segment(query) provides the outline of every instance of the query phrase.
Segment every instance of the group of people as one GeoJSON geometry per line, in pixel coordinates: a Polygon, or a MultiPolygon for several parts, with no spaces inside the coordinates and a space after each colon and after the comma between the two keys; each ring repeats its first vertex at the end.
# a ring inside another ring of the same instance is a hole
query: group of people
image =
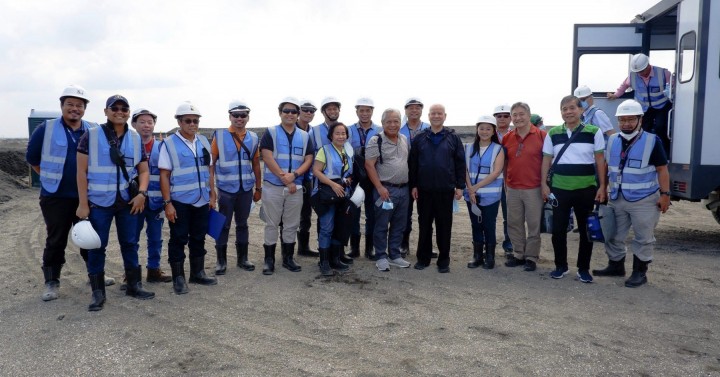
{"type": "Polygon", "coordinates": [[[40,206],[48,230],[42,264],[45,281],[44,301],[57,299],[68,234],[79,220],[88,219],[100,240],[100,247],[80,251],[86,263],[92,294],[89,311],[101,310],[106,300],[105,287],[115,281],[105,276],[105,256],[111,224],[114,219],[125,271],[124,288],[128,296],[148,300],[155,295],[144,288],[138,253],[141,230],[147,228],[147,282],[172,282],[174,293],[185,294],[189,283],[214,286],[218,280],[205,274],[205,242],[210,211],[216,207],[226,218],[215,244],[217,260],[215,276],[226,274],[229,231],[234,219],[237,267],[250,272],[256,268],[248,259],[248,219],[253,203],[262,200],[261,219],[265,222],[263,274],[273,275],[279,236],[283,268],[293,272],[302,271],[294,257],[296,248],[299,255],[319,258],[319,270],[325,277],[348,270],[360,253],[360,218],[365,213],[365,256],[381,271],[412,266],[407,259],[414,201],[417,205],[419,231],[414,269],[427,269],[435,256],[439,273],[450,272],[450,253],[454,206],[463,197],[467,206],[472,233],[473,255],[468,268],[495,268],[496,221],[500,208],[503,214],[505,265],[535,272],[540,252],[540,224],[545,201],[553,205],[552,234],[555,268],[549,275],[558,280],[568,273],[566,232],[573,211],[580,233],[576,275],[581,282],[591,283],[590,260],[593,245],[586,234],[587,216],[596,204],[606,202],[618,230],[606,236],[607,268],[592,271],[595,276],[624,276],[625,241],[629,228],[634,228],[632,276],[624,283],[631,288],[645,284],[648,263],[652,260],[653,232],[660,214],[669,208],[668,162],[662,139],[643,129],[646,97],[624,101],[616,111],[620,132],[616,134],[606,114],[593,105],[590,88],[580,87],[559,102],[563,123],[546,131],[532,123],[530,107],[525,102],[497,106],[493,114],[478,117],[473,140],[465,146],[453,129],[445,127],[446,109],[439,103],[428,107],[429,124],[420,121],[425,104],[414,96],[405,102],[404,113],[391,107],[382,112],[380,126],[371,122],[375,106],[370,98],[360,98],[355,105],[358,122],[349,126],[338,121],[342,102],[330,96],[317,108],[312,101],[287,97],[278,104],[279,125],[269,127],[261,137],[246,127],[252,110],[244,101],[232,101],[228,107],[229,127],[215,131],[211,141],[198,132],[202,113],[190,101],[180,104],[175,113],[178,131],[158,141],[153,135],[158,115],[142,107],[131,113],[129,101],[119,94],[107,98],[105,105],[106,122],[99,125],[82,120],[89,98],[83,87],[69,86],[60,97],[62,116],[39,125],[29,140],[26,158],[41,181],[40,206]],[[160,267],[164,219],[169,221],[168,260],[171,272],[168,276],[160,267]],[[316,211],[318,251],[310,249],[311,210],[316,211]],[[316,110],[322,111],[323,123],[311,126],[316,110]],[[186,245],[188,249],[189,277],[185,273],[186,245]],[[433,227],[438,250],[433,252],[433,227]]]}

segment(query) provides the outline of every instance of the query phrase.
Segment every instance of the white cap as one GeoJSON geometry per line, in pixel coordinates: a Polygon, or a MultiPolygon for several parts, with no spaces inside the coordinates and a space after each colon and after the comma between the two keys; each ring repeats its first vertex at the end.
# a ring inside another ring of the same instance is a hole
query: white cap
{"type": "Polygon", "coordinates": [[[330,96],[324,98],[321,103],[321,111],[329,104],[335,103],[338,107],[341,107],[341,103],[337,98],[330,96]]]}
{"type": "Polygon", "coordinates": [[[592,91],[591,90],[588,86],[584,85],[577,87],[574,91],[574,96],[580,98],[584,98],[592,95],[592,91]]]}
{"type": "Polygon", "coordinates": [[[80,86],[73,84],[64,89],[60,97],[61,100],[66,97],[72,97],[81,99],[89,103],[89,99],[86,93],[86,90],[80,86]]]}
{"type": "Polygon", "coordinates": [[[228,108],[228,112],[237,111],[250,111],[250,109],[244,101],[238,100],[234,100],[229,103],[228,108]]]}
{"type": "Polygon", "coordinates": [[[365,106],[369,107],[374,108],[374,103],[372,99],[367,97],[362,97],[357,100],[355,106],[356,108],[360,106],[365,106]]]}
{"type": "Polygon", "coordinates": [[[416,97],[410,97],[405,101],[405,105],[404,108],[406,108],[411,105],[419,105],[422,107],[424,107],[424,105],[420,98],[416,97]]]}
{"type": "Polygon", "coordinates": [[[175,116],[176,118],[180,117],[184,115],[193,115],[202,116],[198,108],[189,101],[186,101],[179,105],[176,110],[175,116]]]}
{"type": "Polygon", "coordinates": [[[314,102],[308,99],[302,99],[301,101],[300,99],[301,107],[311,107],[315,109],[317,109],[317,107],[314,103],[314,102]]]}
{"type": "Polygon", "coordinates": [[[143,115],[149,115],[155,120],[157,119],[157,115],[148,110],[144,108],[139,108],[132,112],[131,121],[134,122],[136,121],[138,116],[143,115]]]}
{"type": "Polygon", "coordinates": [[[641,117],[644,113],[642,107],[638,102],[632,99],[629,99],[622,102],[618,107],[615,114],[617,117],[622,116],[640,115],[641,117]]]}
{"type": "Polygon", "coordinates": [[[300,102],[297,98],[290,96],[289,96],[282,99],[279,104],[279,108],[282,108],[282,105],[286,103],[289,103],[296,106],[299,109],[301,107],[300,102]]]}
{"type": "Polygon", "coordinates": [[[506,104],[501,104],[503,105],[496,106],[494,110],[493,115],[499,114],[502,113],[508,113],[508,115],[511,111],[511,109],[510,105],[506,104]]]}
{"type": "Polygon", "coordinates": [[[476,122],[476,126],[480,124],[481,123],[488,123],[494,126],[497,126],[495,116],[481,115],[476,122]]]}
{"type": "Polygon", "coordinates": [[[635,55],[634,54],[631,58],[630,63],[630,68],[631,72],[639,72],[645,69],[649,64],[649,59],[647,55],[640,53],[635,55]]]}

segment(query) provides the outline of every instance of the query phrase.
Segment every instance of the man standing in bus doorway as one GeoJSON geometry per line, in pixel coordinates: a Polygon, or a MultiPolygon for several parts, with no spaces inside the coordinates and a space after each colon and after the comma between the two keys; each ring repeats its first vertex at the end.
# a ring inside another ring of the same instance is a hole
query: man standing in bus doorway
{"type": "Polygon", "coordinates": [[[587,86],[583,85],[574,90],[574,95],[580,99],[583,112],[581,119],[583,123],[595,125],[600,128],[604,135],[605,142],[609,136],[615,133],[615,130],[607,114],[601,109],[595,106],[592,90],[587,86]]]}
{"type": "Polygon", "coordinates": [[[668,135],[668,114],[673,105],[670,99],[672,83],[672,76],[670,71],[664,68],[650,65],[648,56],[640,53],[631,57],[629,68],[631,73],[614,93],[607,93],[608,99],[613,100],[620,97],[630,86],[634,91],[634,99],[641,104],[644,114],[642,118],[642,130],[656,134],[661,140],[667,156],[670,151],[670,141],[668,135]]]}

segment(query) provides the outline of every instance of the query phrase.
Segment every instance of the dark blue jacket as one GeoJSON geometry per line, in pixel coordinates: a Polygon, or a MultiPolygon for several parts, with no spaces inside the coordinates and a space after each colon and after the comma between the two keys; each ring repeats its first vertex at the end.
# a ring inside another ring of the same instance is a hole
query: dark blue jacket
{"type": "Polygon", "coordinates": [[[409,183],[411,188],[418,188],[418,190],[439,192],[465,188],[465,175],[466,167],[464,146],[454,130],[445,127],[438,133],[433,133],[430,128],[424,129],[413,138],[409,160],[409,183]]]}

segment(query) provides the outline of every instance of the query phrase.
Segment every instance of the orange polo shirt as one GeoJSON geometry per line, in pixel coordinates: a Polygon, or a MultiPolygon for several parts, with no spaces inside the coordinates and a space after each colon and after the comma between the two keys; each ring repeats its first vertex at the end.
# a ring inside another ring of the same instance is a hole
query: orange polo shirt
{"type": "Polygon", "coordinates": [[[505,182],[508,187],[514,189],[532,189],[540,187],[541,183],[541,167],[543,158],[542,151],[544,140],[547,134],[545,131],[531,125],[529,133],[523,139],[518,135],[516,128],[509,132],[502,138],[502,144],[506,149],[506,159],[505,182]]]}
{"type": "MultiPolygon", "coordinates": [[[[213,161],[217,160],[219,157],[219,152],[216,140],[216,138],[213,138],[211,145],[213,161]]],[[[239,139],[244,142],[244,139],[247,133],[247,129],[243,129],[241,132],[237,133],[239,139]]],[[[228,131],[232,134],[236,134],[236,128],[232,126],[228,126],[228,131]]],[[[241,146],[237,139],[233,137],[237,149],[240,150],[241,146]]],[[[258,148],[253,158],[254,160],[257,159],[259,160],[259,148],[258,148]]]]}

